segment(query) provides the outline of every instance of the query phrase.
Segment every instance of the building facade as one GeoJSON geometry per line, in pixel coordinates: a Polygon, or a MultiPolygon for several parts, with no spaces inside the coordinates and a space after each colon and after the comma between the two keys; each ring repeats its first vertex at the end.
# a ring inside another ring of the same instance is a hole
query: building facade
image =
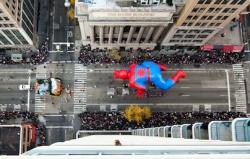
{"type": "Polygon", "coordinates": [[[199,46],[204,44],[227,25],[235,18],[239,18],[239,16],[246,8],[250,4],[250,0],[187,0],[186,4],[181,13],[178,19],[162,42],[162,46],[186,45],[192,45],[199,46]]]}
{"type": "Polygon", "coordinates": [[[250,152],[250,118],[237,118],[232,121],[212,121],[208,123],[197,122],[192,124],[190,123],[179,125],[168,125],[160,127],[156,127],[130,130],[123,131],[119,130],[113,131],[102,130],[92,131],[94,130],[87,131],[81,130],[76,133],[76,139],[55,143],[49,146],[38,147],[26,152],[21,156],[34,156],[39,157],[46,155],[46,157],[60,155],[61,158],[64,155],[70,158],[75,156],[94,159],[92,158],[111,158],[113,157],[122,159],[130,157],[137,158],[137,159],[150,157],[150,159],[154,158],[181,159],[200,159],[198,158],[207,159],[248,159],[250,152]]]}
{"type": "Polygon", "coordinates": [[[1,0],[0,3],[0,48],[14,48],[29,47],[33,46],[35,28],[36,20],[35,16],[36,12],[35,5],[35,0],[1,0]]]}
{"type": "Polygon", "coordinates": [[[123,48],[127,49],[131,48],[136,49],[140,48],[147,49],[145,48],[152,49],[159,43],[159,39],[163,38],[166,34],[169,29],[169,24],[173,23],[173,15],[176,11],[175,5],[168,5],[166,1],[152,0],[139,1],[129,0],[125,1],[117,0],[93,0],[91,1],[79,0],[76,2],[75,11],[76,17],[78,18],[82,39],[82,44],[90,44],[92,48],[123,48]]]}
{"type": "Polygon", "coordinates": [[[128,0],[124,1],[116,0],[104,0],[106,1],[96,0],[89,1],[83,0],[78,0],[76,3],[76,16],[79,22],[83,44],[90,44],[94,48],[131,48],[135,49],[139,48],[148,49],[146,48],[152,49],[157,46],[200,46],[204,44],[227,25],[234,19],[238,19],[240,14],[243,12],[250,3],[250,0],[173,0],[173,5],[169,5],[163,0],[141,0],[136,1],[128,0]]]}

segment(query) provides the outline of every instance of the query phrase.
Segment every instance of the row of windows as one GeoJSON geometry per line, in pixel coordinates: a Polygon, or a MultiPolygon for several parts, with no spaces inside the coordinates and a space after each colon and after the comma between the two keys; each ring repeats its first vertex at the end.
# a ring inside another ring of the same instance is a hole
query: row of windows
{"type": "MultiPolygon", "coordinates": [[[[202,20],[211,20],[215,17],[213,16],[203,16],[199,19],[202,20]]],[[[224,16],[220,15],[221,16],[218,16],[214,19],[217,20],[225,20],[229,17],[228,16],[224,16]]],[[[187,17],[187,20],[197,20],[198,18],[198,16],[197,15],[193,16],[191,15],[187,17]]]]}
{"type": "Polygon", "coordinates": [[[4,16],[0,16],[0,21],[4,20],[7,21],[9,20],[9,18],[4,16]]]}
{"type": "Polygon", "coordinates": [[[176,33],[193,33],[197,34],[202,33],[211,33],[215,30],[205,29],[207,30],[201,30],[193,29],[189,30],[179,29],[179,31],[178,29],[176,33]]]}
{"type": "Polygon", "coordinates": [[[207,34],[201,35],[187,34],[188,35],[183,36],[185,35],[174,35],[173,37],[174,39],[183,38],[200,38],[204,39],[208,37],[208,35],[207,34]]]}
{"type": "MultiPolygon", "coordinates": [[[[198,3],[199,4],[209,4],[213,2],[215,3],[213,4],[229,4],[229,2],[232,0],[214,0],[216,1],[212,0],[199,0],[198,3]]],[[[230,4],[232,5],[236,5],[234,4],[240,5],[246,2],[246,0],[233,0],[230,4]]]]}
{"type": "Polygon", "coordinates": [[[14,27],[14,24],[0,24],[0,27],[14,27]]]}
{"type": "Polygon", "coordinates": [[[28,44],[27,40],[25,40],[25,39],[22,35],[18,30],[2,30],[4,34],[0,33],[0,40],[3,44],[7,45],[11,45],[12,43],[8,40],[11,40],[14,44],[18,45],[23,44],[28,44]],[[8,39],[6,37],[7,35],[8,39]]]}
{"type": "MultiPolygon", "coordinates": [[[[212,8],[207,9],[206,13],[210,13],[211,15],[211,13],[215,14],[220,12],[222,10],[221,14],[222,13],[233,13],[238,9],[236,8],[223,8],[225,9],[218,7],[220,8],[216,8],[210,7],[212,8]]],[[[207,8],[201,7],[202,8],[196,7],[194,8],[193,8],[192,12],[195,13],[203,13],[206,9],[207,8]]]]}
{"type": "Polygon", "coordinates": [[[186,22],[181,25],[183,26],[190,26],[205,27],[217,27],[221,25],[220,21],[219,23],[213,23],[215,22],[209,23],[205,22],[203,23],[199,22],[195,23],[191,22],[187,23],[186,22]]]}

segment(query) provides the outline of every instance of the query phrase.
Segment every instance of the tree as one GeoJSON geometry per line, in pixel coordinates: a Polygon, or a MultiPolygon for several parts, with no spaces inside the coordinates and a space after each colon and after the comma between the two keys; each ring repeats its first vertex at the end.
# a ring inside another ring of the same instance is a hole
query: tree
{"type": "Polygon", "coordinates": [[[75,0],[69,0],[69,1],[71,5],[75,5],[75,0]]]}
{"type": "Polygon", "coordinates": [[[142,122],[143,120],[148,119],[151,117],[151,111],[149,107],[143,107],[141,108],[140,106],[136,105],[132,105],[128,107],[127,107],[124,112],[124,116],[129,122],[134,121],[136,121],[138,123],[142,122]]]}
{"type": "Polygon", "coordinates": [[[75,18],[74,7],[70,7],[70,8],[67,13],[67,16],[72,20],[75,18]]]}

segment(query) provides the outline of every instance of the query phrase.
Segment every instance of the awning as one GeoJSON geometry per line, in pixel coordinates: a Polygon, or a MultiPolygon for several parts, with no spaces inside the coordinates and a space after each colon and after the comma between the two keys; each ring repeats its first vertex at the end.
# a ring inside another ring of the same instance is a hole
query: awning
{"type": "Polygon", "coordinates": [[[214,47],[213,45],[205,44],[206,45],[202,45],[201,48],[202,51],[212,51],[214,47]]]}
{"type": "Polygon", "coordinates": [[[242,52],[242,51],[244,47],[244,45],[234,45],[233,48],[232,52],[233,52],[237,53],[242,52]]]}
{"type": "Polygon", "coordinates": [[[229,53],[233,51],[233,47],[235,46],[232,45],[224,45],[222,49],[223,52],[225,53],[229,53]]]}

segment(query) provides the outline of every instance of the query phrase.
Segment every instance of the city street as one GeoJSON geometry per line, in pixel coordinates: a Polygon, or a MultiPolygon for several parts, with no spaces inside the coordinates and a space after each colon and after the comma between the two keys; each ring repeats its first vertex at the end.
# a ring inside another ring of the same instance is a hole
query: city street
{"type": "Polygon", "coordinates": [[[74,21],[70,20],[67,16],[67,12],[68,10],[61,1],[52,1],[51,6],[51,22],[50,26],[51,32],[50,36],[51,42],[50,47],[51,53],[50,51],[49,59],[52,61],[74,61],[75,57],[73,52],[69,52],[72,51],[73,45],[71,45],[68,49],[66,43],[74,43],[74,21]],[[56,46],[60,44],[60,51],[56,51],[56,46]]]}
{"type": "MultiPolygon", "coordinates": [[[[28,90],[19,90],[19,85],[28,85],[28,80],[29,76],[28,69],[1,69],[0,72],[1,79],[0,92],[0,108],[2,108],[10,111],[17,110],[27,110],[27,104],[28,90]]],[[[31,80],[31,88],[35,80],[35,74],[30,74],[31,80]]],[[[34,92],[32,89],[30,93],[31,95],[30,101],[34,100],[34,92]]],[[[31,101],[30,105],[34,104],[31,101]]]]}
{"type": "MultiPolygon", "coordinates": [[[[123,85],[127,81],[119,80],[114,80],[112,75],[112,71],[107,70],[102,72],[94,71],[88,73],[87,88],[87,105],[90,110],[92,105],[94,107],[100,105],[110,107],[111,105],[115,105],[124,106],[132,104],[145,105],[151,106],[153,110],[171,110],[167,107],[175,108],[170,111],[175,111],[176,109],[184,111],[192,111],[196,105],[201,105],[212,106],[213,111],[224,110],[226,111],[228,108],[228,96],[226,80],[226,74],[224,70],[204,71],[187,71],[187,78],[183,79],[167,92],[165,92],[163,97],[155,95],[160,90],[149,89],[153,92],[151,97],[147,97],[143,99],[138,99],[135,94],[133,94],[130,88],[130,95],[126,95],[122,96],[121,92],[123,85]],[[117,92],[111,99],[107,94],[108,88],[115,88],[117,92]],[[187,109],[181,109],[185,107],[187,109]]],[[[234,97],[233,80],[234,79],[230,78],[231,92],[231,97],[232,105],[234,105],[234,97]]],[[[176,71],[168,71],[164,73],[164,77],[170,77],[176,71]]]]}
{"type": "Polygon", "coordinates": [[[37,69],[37,74],[36,78],[39,79],[39,78],[43,79],[51,77],[61,78],[64,88],[62,94],[59,96],[54,96],[46,95],[40,99],[37,96],[36,101],[35,110],[38,110],[39,112],[48,113],[58,113],[62,112],[71,113],[73,112],[73,96],[66,92],[66,90],[72,90],[73,88],[73,77],[74,73],[73,68],[74,65],[70,64],[47,64],[43,65],[40,65],[37,69]]]}
{"type": "MultiPolygon", "coordinates": [[[[47,95],[43,97],[36,96],[33,90],[31,91],[30,102],[30,110],[45,113],[65,113],[69,114],[76,113],[75,111],[79,106],[81,111],[86,104],[87,110],[92,111],[105,110],[109,111],[111,107],[118,106],[118,109],[122,109],[126,106],[131,104],[146,105],[150,106],[155,111],[194,111],[192,110],[224,111],[228,110],[228,95],[225,70],[188,70],[186,71],[188,76],[175,85],[173,88],[163,94],[163,96],[159,96],[160,90],[152,88],[149,89],[150,97],[145,97],[144,99],[140,99],[134,94],[132,89],[129,89],[129,95],[122,95],[122,91],[123,85],[128,81],[119,80],[115,80],[112,75],[113,69],[98,68],[92,69],[92,68],[85,72],[77,71],[76,65],[83,66],[78,64],[46,64],[37,66],[35,72],[31,74],[31,86],[33,86],[35,80],[40,78],[43,79],[51,77],[57,77],[62,79],[64,87],[62,95],[58,97],[47,95]],[[115,94],[112,98],[107,95],[108,88],[115,88],[116,90],[115,94]],[[82,77],[86,73],[86,77],[82,77]]],[[[28,83],[28,75],[27,69],[10,69],[12,70],[2,69],[0,73],[2,74],[2,83],[0,91],[1,94],[0,99],[2,107],[8,106],[8,109],[13,109],[15,104],[20,104],[21,108],[25,110],[27,102],[27,91],[22,91],[18,90],[19,85],[28,83]],[[21,73],[26,71],[27,73],[21,73]]],[[[235,106],[234,87],[234,82],[231,72],[229,74],[231,101],[232,106],[235,106]]],[[[176,70],[169,70],[164,73],[164,77],[170,77],[176,70]]]]}

